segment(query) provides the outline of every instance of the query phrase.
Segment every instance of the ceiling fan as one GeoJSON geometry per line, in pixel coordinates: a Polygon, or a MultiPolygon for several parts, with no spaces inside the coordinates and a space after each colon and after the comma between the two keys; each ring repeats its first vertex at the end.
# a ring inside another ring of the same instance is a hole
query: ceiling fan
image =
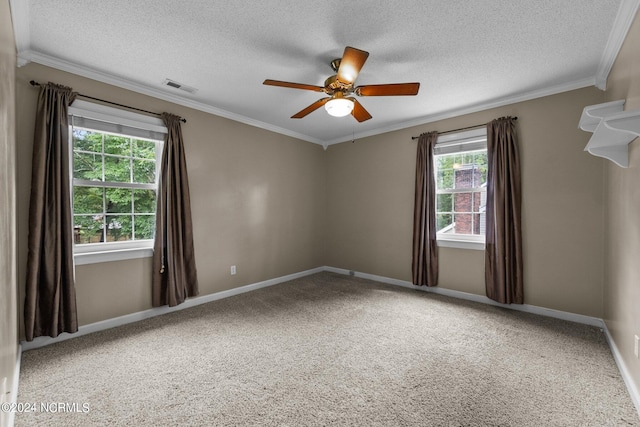
{"type": "Polygon", "coordinates": [[[326,93],[329,97],[323,97],[291,117],[297,119],[302,118],[324,105],[328,113],[333,116],[340,117],[350,114],[359,122],[363,122],[372,118],[368,111],[351,95],[364,96],[406,96],[417,95],[421,83],[403,83],[368,85],[354,87],[355,81],[362,67],[369,56],[368,52],[347,46],[344,51],[342,58],[334,59],[330,65],[336,73],[325,80],[324,86],[316,86],[268,79],[263,82],[264,85],[278,86],[326,93]]]}

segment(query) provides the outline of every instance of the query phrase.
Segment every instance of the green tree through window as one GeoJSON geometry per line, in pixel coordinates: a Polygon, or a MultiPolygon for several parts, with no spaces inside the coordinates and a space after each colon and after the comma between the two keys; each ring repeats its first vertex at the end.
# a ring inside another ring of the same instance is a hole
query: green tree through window
{"type": "Polygon", "coordinates": [[[155,227],[157,159],[157,155],[160,142],[104,132],[78,127],[72,127],[73,157],[73,203],[75,243],[80,244],[153,239],[155,227]]]}

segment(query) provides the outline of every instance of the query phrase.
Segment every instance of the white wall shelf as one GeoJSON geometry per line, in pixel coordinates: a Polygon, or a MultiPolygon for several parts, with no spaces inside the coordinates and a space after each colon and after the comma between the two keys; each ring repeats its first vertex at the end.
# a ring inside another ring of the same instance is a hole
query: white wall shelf
{"type": "Polygon", "coordinates": [[[640,110],[624,111],[625,99],[611,102],[585,107],[579,123],[579,129],[594,133],[585,148],[590,154],[608,159],[622,167],[628,167],[628,144],[640,135],[640,110]]]}

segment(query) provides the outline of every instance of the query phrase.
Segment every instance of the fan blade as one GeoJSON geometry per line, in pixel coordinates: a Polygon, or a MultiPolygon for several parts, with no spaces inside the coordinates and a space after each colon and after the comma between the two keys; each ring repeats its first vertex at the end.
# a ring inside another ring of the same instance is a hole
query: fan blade
{"type": "Polygon", "coordinates": [[[368,111],[354,98],[349,98],[347,99],[352,99],[354,103],[354,107],[351,113],[355,119],[359,122],[362,122],[371,119],[372,117],[368,111]]]}
{"type": "Polygon", "coordinates": [[[372,85],[360,86],[355,89],[355,93],[360,96],[405,96],[416,95],[418,94],[420,83],[404,83],[390,84],[372,85]]]}
{"type": "Polygon", "coordinates": [[[326,97],[320,99],[314,103],[297,113],[290,118],[302,118],[324,105],[327,101],[331,99],[330,97],[326,97]]]}
{"type": "Polygon", "coordinates": [[[368,57],[369,53],[352,47],[347,46],[344,51],[337,73],[337,80],[346,84],[353,84],[355,81],[361,69],[368,57]]]}
{"type": "Polygon", "coordinates": [[[319,92],[324,91],[324,87],[304,84],[295,83],[275,80],[268,79],[263,82],[264,86],[265,85],[284,87],[297,89],[308,90],[319,92]]]}

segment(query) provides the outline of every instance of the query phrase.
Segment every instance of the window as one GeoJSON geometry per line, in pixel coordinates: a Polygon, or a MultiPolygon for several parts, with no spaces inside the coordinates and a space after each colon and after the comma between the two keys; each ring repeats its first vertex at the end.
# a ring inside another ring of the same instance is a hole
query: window
{"type": "Polygon", "coordinates": [[[486,137],[486,128],[461,134],[449,135],[439,138],[434,151],[436,191],[436,220],[437,240],[441,246],[448,246],[483,249],[485,237],[487,160],[486,137]]]}
{"type": "Polygon", "coordinates": [[[156,154],[158,142],[117,135],[74,126],[72,131],[73,151],[73,188],[74,240],[75,244],[153,239],[155,225],[156,171],[156,154]]]}
{"type": "Polygon", "coordinates": [[[151,255],[155,226],[156,192],[159,175],[158,167],[164,136],[166,129],[159,119],[76,100],[70,108],[70,132],[72,199],[74,234],[74,252],[77,263],[98,262],[117,259],[125,259],[151,255]],[[88,260],[84,254],[112,254],[88,260]],[[134,252],[141,249],[147,249],[142,252],[134,252]]]}

